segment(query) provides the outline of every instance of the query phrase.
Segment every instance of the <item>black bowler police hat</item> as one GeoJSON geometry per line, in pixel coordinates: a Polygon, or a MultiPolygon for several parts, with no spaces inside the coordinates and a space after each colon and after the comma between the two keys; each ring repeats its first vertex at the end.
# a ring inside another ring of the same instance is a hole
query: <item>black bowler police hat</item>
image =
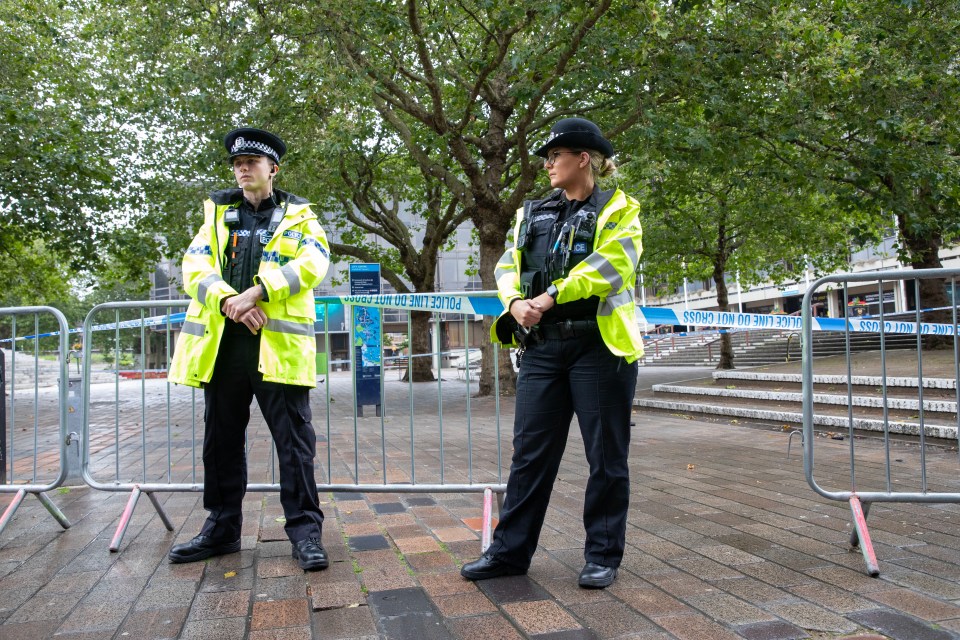
{"type": "Polygon", "coordinates": [[[556,122],[551,129],[550,135],[545,144],[536,150],[535,155],[546,158],[549,150],[555,147],[562,146],[577,149],[589,149],[599,151],[606,157],[614,156],[614,150],[612,145],[602,134],[598,126],[589,120],[582,118],[566,118],[556,122]]]}
{"type": "Polygon", "coordinates": [[[247,155],[267,157],[279,166],[281,157],[286,153],[286,145],[278,136],[264,130],[253,128],[237,128],[227,134],[224,139],[224,144],[231,160],[236,157],[247,155]]]}

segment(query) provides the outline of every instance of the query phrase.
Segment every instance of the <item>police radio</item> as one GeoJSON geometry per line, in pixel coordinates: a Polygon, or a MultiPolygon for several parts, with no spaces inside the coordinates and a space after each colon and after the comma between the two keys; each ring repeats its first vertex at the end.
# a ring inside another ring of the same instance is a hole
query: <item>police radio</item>
{"type": "Polygon", "coordinates": [[[547,258],[548,273],[551,281],[561,277],[566,277],[570,268],[583,259],[590,251],[596,227],[597,215],[592,211],[580,211],[563,224],[547,258]],[[570,265],[572,256],[577,258],[574,265],[570,265]]]}
{"type": "Polygon", "coordinates": [[[260,243],[264,245],[268,244],[272,238],[276,230],[280,225],[286,213],[289,202],[289,197],[284,205],[275,207],[270,220],[267,230],[260,235],[260,243]]]}

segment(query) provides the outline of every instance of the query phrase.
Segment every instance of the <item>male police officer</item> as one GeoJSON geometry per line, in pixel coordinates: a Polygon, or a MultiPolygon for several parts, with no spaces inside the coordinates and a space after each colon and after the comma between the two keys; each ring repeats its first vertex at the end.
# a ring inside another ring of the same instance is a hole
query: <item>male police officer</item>
{"type": "Polygon", "coordinates": [[[320,541],[324,516],[319,507],[313,464],[316,440],[311,420],[309,389],[316,386],[313,290],[327,271],[329,244],[308,201],[272,187],[286,146],[278,136],[260,129],[242,128],[230,132],[224,140],[239,188],[213,192],[204,205],[204,222],[182,260],[184,289],[192,297],[178,341],[169,376],[176,383],[203,387],[205,399],[204,470],[204,506],[210,513],[198,536],[169,550],[169,560],[175,563],[190,562],[240,550],[242,503],[246,487],[245,432],[254,395],[272,434],[279,458],[281,502],[286,519],[285,530],[293,545],[292,555],[306,571],[328,567],[328,557],[320,541]]]}

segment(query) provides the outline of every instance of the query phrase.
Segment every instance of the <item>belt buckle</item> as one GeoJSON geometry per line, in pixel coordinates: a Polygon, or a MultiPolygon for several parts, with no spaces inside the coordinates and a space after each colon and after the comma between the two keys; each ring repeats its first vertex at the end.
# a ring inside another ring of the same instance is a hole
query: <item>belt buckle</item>
{"type": "Polygon", "coordinates": [[[575,336],[574,324],[571,319],[566,319],[559,325],[560,333],[562,339],[567,339],[571,338],[575,336]]]}

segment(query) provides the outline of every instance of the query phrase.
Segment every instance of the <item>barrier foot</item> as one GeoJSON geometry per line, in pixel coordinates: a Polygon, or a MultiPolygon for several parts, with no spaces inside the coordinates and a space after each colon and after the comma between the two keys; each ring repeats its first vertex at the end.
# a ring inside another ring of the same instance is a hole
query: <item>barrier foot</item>
{"type": "Polygon", "coordinates": [[[173,531],[174,527],[153,492],[147,492],[148,497],[152,503],[161,520],[168,531],[173,531]]]}
{"type": "Polygon", "coordinates": [[[62,512],[49,498],[44,492],[38,492],[36,495],[38,499],[52,516],[54,517],[63,529],[69,529],[72,525],[62,512]]]}
{"type": "Polygon", "coordinates": [[[800,435],[800,439],[801,447],[803,444],[803,434],[802,430],[798,430],[794,429],[789,433],[787,452],[786,459],[790,460],[791,449],[793,437],[798,434],[800,435]]]}
{"type": "Polygon", "coordinates": [[[25,489],[19,489],[15,495],[13,500],[4,512],[2,516],[0,516],[0,533],[2,533],[22,502],[26,494],[25,489]]]}
{"type": "Polygon", "coordinates": [[[132,491],[122,515],[117,529],[109,547],[110,552],[117,552],[124,536],[128,525],[142,492],[138,485],[132,491]]]}
{"type": "Polygon", "coordinates": [[[490,488],[485,488],[483,496],[483,511],[481,537],[481,554],[485,552],[490,545],[492,540],[492,514],[493,492],[490,488]]]}
{"type": "MultiPolygon", "coordinates": [[[[866,564],[867,572],[871,577],[875,577],[879,576],[879,569],[867,526],[866,519],[866,513],[858,497],[852,495],[849,501],[854,520],[855,532],[851,539],[851,543],[858,543],[866,564]]],[[[854,544],[855,549],[858,544],[854,544]]],[[[868,502],[867,509],[870,507],[868,502]]]]}

